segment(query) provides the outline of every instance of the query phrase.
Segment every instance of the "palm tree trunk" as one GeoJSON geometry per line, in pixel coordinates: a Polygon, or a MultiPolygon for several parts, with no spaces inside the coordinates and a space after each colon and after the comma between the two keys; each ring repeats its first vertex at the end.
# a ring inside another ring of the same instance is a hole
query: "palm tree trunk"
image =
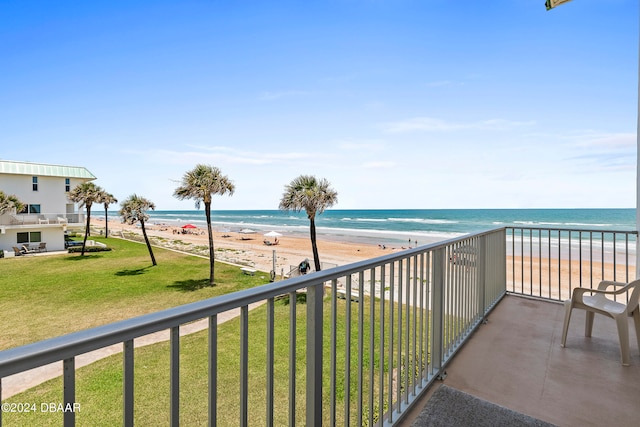
{"type": "Polygon", "coordinates": [[[205,202],[205,212],[207,225],[209,248],[210,270],[210,276],[209,278],[210,286],[215,286],[214,279],[214,245],[212,232],[211,219],[211,202],[205,202]]]}
{"type": "Polygon", "coordinates": [[[86,223],[85,232],[82,249],[81,254],[82,257],[83,255],[84,257],[87,238],[89,234],[90,228],[90,217],[91,207],[87,205],[87,216],[86,223]]]}
{"type": "Polygon", "coordinates": [[[150,256],[152,261],[152,265],[155,266],[157,265],[152,249],[152,247],[148,238],[143,220],[140,220],[141,228],[150,256]]]}
{"type": "Polygon", "coordinates": [[[108,238],[108,216],[107,207],[105,207],[105,238],[108,238]]]}
{"type": "Polygon", "coordinates": [[[314,259],[315,270],[320,272],[321,268],[317,246],[316,233],[315,218],[310,218],[310,234],[312,246],[312,250],[314,259]]]}

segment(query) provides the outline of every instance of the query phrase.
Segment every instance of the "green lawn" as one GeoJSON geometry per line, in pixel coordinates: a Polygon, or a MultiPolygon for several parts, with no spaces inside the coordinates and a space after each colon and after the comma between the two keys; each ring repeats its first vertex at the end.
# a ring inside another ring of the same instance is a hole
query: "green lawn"
{"type": "MultiPolygon", "coordinates": [[[[0,283],[4,295],[0,317],[9,334],[1,337],[5,348],[145,313],[266,283],[268,274],[242,275],[239,268],[220,264],[216,266],[216,287],[202,286],[208,278],[208,260],[156,249],[158,267],[152,267],[145,246],[112,238],[107,242],[115,250],[87,256],[71,255],[0,260],[3,273],[0,283]],[[18,285],[15,279],[8,279],[23,276],[25,281],[18,285]]],[[[116,355],[77,370],[76,400],[82,407],[76,418],[79,425],[111,426],[122,423],[122,355],[116,355]]],[[[167,425],[169,413],[169,343],[163,342],[135,350],[135,416],[137,425],[167,425]]],[[[207,331],[181,337],[181,425],[207,425],[207,331]]],[[[218,425],[237,425],[239,418],[239,322],[237,318],[220,326],[218,334],[218,425]]],[[[352,336],[346,339],[345,300],[338,300],[337,321],[337,423],[344,424],[344,401],[349,389],[351,422],[355,424],[357,411],[357,326],[359,303],[352,304],[352,336]],[[345,366],[346,342],[351,342],[351,361],[349,367],[345,366]],[[344,381],[346,370],[352,373],[349,384],[344,381]]],[[[265,425],[266,332],[266,305],[251,311],[249,318],[249,425],[265,425]]],[[[289,391],[289,306],[278,300],[275,307],[275,425],[288,425],[289,391]]],[[[4,401],[35,403],[39,409],[34,413],[4,413],[3,420],[6,425],[61,425],[62,414],[40,413],[40,404],[48,402],[62,402],[62,380],[58,377],[4,401]]],[[[364,297],[364,343],[369,342],[369,315],[373,301],[375,309],[374,353],[370,355],[367,343],[363,356],[365,390],[373,390],[375,404],[372,412],[377,413],[379,387],[377,375],[381,348],[389,348],[379,342],[379,319],[380,301],[364,297]],[[371,358],[375,361],[376,384],[368,388],[368,367],[371,358]]],[[[297,350],[296,355],[296,424],[304,425],[306,358],[306,305],[299,303],[296,321],[297,350]]],[[[323,378],[324,402],[329,402],[331,349],[329,345],[331,325],[330,296],[325,299],[324,322],[325,337],[323,378]]],[[[329,404],[323,408],[324,423],[329,423],[329,404]]],[[[390,307],[388,301],[385,305],[387,328],[390,307]]],[[[412,314],[404,310],[402,323],[412,314]]],[[[383,370],[388,373],[388,359],[383,370]]],[[[365,406],[369,396],[365,393],[365,406]]]]}
{"type": "Polygon", "coordinates": [[[153,248],[158,264],[153,268],[145,245],[114,238],[106,239],[92,236],[92,239],[108,244],[113,250],[109,252],[88,253],[84,257],[77,254],[68,254],[36,257],[30,256],[0,259],[0,326],[3,332],[0,336],[0,350],[14,347],[68,333],[252,287],[270,282],[267,273],[259,273],[254,276],[245,275],[235,266],[216,262],[215,275],[217,286],[208,286],[209,260],[158,248],[153,248]]]}
{"type": "MultiPolygon", "coordinates": [[[[122,421],[122,355],[115,355],[78,370],[76,376],[76,400],[82,407],[76,418],[79,425],[105,426],[119,425],[122,421]]],[[[168,425],[169,417],[169,343],[163,342],[135,350],[135,425],[168,425]]],[[[181,425],[196,426],[207,426],[207,331],[181,337],[181,425]]],[[[235,318],[219,327],[218,382],[218,425],[237,425],[239,418],[239,320],[235,318]]],[[[266,414],[265,404],[266,351],[266,305],[251,311],[249,318],[249,425],[264,425],[266,414]]],[[[275,308],[275,407],[275,425],[288,425],[289,343],[289,306],[277,301],[275,308]]],[[[296,363],[296,423],[303,426],[305,422],[306,330],[306,306],[299,303],[296,320],[297,340],[296,363]]],[[[60,402],[62,398],[62,379],[56,378],[6,400],[6,402],[35,402],[39,410],[41,402],[60,402]]],[[[338,318],[337,371],[338,424],[344,424],[343,416],[345,392],[345,317],[341,314],[338,318]]],[[[6,425],[26,425],[53,426],[62,424],[62,414],[36,413],[5,413],[2,418],[6,425]]],[[[352,425],[356,418],[357,374],[358,361],[355,329],[357,318],[352,318],[351,381],[350,380],[352,425]]],[[[330,376],[323,375],[324,402],[329,402],[330,376]]],[[[330,347],[324,346],[324,372],[330,372],[330,347]]],[[[329,342],[330,315],[325,317],[325,342],[329,342]]],[[[376,350],[373,356],[377,366],[379,354],[379,341],[375,336],[376,350]]],[[[329,405],[324,408],[324,424],[329,422],[329,405]]],[[[366,350],[362,361],[368,366],[370,356],[366,350]]],[[[345,302],[339,301],[338,311],[343,314],[345,302]]],[[[325,301],[325,311],[329,312],[330,299],[325,301]]],[[[374,386],[376,405],[379,386],[374,386]]],[[[365,373],[365,387],[368,387],[368,373],[365,373]]],[[[364,312],[370,312],[368,300],[364,312]]],[[[368,321],[364,329],[368,331],[368,321]]],[[[368,343],[368,332],[365,339],[368,343]]]]}

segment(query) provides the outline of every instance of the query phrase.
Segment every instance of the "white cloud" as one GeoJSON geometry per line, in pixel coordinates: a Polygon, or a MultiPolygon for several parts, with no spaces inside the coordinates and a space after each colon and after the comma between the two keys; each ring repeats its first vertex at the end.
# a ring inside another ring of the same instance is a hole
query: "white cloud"
{"type": "Polygon", "coordinates": [[[379,140],[365,140],[361,141],[353,140],[346,140],[348,141],[339,142],[339,148],[343,150],[354,151],[377,151],[381,150],[385,148],[385,143],[379,140]]]}
{"type": "Polygon", "coordinates": [[[525,121],[513,121],[502,119],[491,119],[468,125],[468,128],[476,129],[493,130],[507,130],[515,128],[526,127],[534,126],[537,122],[533,120],[525,121]]]}
{"type": "Polygon", "coordinates": [[[598,149],[599,148],[610,150],[612,149],[621,150],[635,149],[637,144],[636,134],[630,133],[604,133],[600,134],[591,132],[586,134],[573,136],[572,139],[576,141],[575,144],[577,147],[592,148],[598,149]]]}
{"type": "Polygon", "coordinates": [[[459,127],[451,123],[448,123],[440,119],[425,117],[416,118],[395,122],[389,123],[385,125],[385,131],[396,133],[402,132],[421,131],[446,131],[456,129],[459,127]]]}
{"type": "Polygon", "coordinates": [[[238,164],[261,165],[306,160],[317,157],[312,153],[302,152],[280,152],[274,151],[266,152],[238,150],[231,147],[217,146],[186,146],[192,150],[186,151],[159,149],[150,149],[143,152],[137,152],[133,150],[126,150],[130,154],[134,154],[143,158],[150,158],[154,163],[163,164],[187,164],[194,165],[198,163],[225,164],[238,164]]]}
{"type": "Polygon", "coordinates": [[[464,130],[468,129],[487,130],[507,130],[520,127],[526,127],[535,125],[536,121],[514,121],[503,119],[491,119],[474,122],[449,122],[441,119],[430,117],[418,117],[410,119],[388,123],[383,126],[387,132],[398,133],[419,131],[436,132],[442,132],[464,130]]]}
{"type": "Polygon", "coordinates": [[[390,161],[374,161],[370,162],[367,162],[362,164],[363,169],[364,168],[371,169],[389,169],[393,168],[397,166],[397,163],[390,161]]]}

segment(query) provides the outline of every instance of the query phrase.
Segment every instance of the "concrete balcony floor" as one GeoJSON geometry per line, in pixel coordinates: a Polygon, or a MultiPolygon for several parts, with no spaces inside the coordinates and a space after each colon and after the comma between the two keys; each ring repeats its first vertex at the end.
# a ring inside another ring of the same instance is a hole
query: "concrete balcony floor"
{"type": "MultiPolygon", "coordinates": [[[[622,367],[617,332],[613,319],[596,315],[592,337],[584,337],[584,310],[573,310],[566,348],[560,346],[564,313],[563,304],[534,300],[511,295],[504,298],[489,315],[487,324],[481,326],[446,368],[447,376],[443,383],[449,386],[502,406],[560,426],[640,426],[640,356],[632,319],[629,319],[631,366],[622,367]]],[[[410,425],[427,401],[427,395],[404,420],[403,425],[410,425]]],[[[431,393],[440,386],[438,381],[431,389],[431,393]]]]}

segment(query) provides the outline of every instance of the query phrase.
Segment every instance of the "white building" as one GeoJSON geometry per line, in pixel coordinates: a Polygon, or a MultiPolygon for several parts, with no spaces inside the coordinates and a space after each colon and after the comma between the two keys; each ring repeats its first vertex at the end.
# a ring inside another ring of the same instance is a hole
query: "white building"
{"type": "Polygon", "coordinates": [[[24,245],[35,246],[45,242],[47,250],[65,250],[64,233],[68,226],[83,226],[85,219],[84,211],[80,211],[75,204],[68,199],[69,192],[78,184],[96,179],[97,178],[84,167],[78,167],[0,160],[0,190],[9,195],[14,195],[27,207],[21,212],[9,211],[0,216],[0,249],[13,253],[13,247],[20,248],[24,245]]]}

